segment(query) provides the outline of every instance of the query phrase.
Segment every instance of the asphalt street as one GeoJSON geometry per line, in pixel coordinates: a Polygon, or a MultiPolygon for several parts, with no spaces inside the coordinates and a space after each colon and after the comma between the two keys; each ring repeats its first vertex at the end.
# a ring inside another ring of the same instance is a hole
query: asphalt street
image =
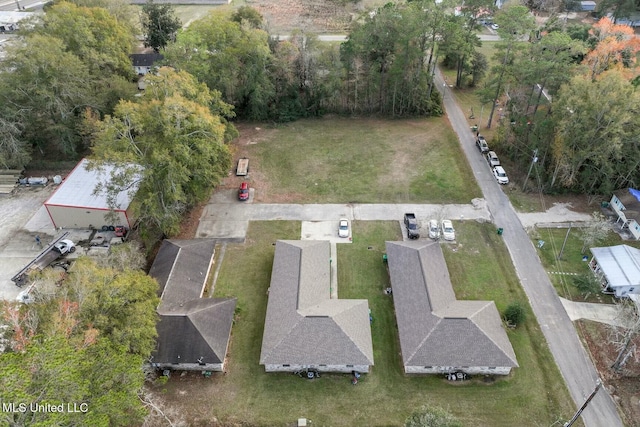
{"type": "MultiPolygon", "coordinates": [[[[443,94],[446,113],[453,128],[457,134],[497,227],[504,228],[503,238],[511,256],[517,274],[565,382],[578,409],[595,388],[598,375],[596,370],[580,341],[572,322],[562,304],[543,267],[532,243],[508,198],[491,173],[487,164],[475,146],[475,134],[471,131],[464,114],[451,95],[451,89],[444,81],[442,76],[438,71],[437,76],[438,87],[443,94]]],[[[612,427],[623,426],[615,404],[604,386],[603,386],[581,415],[586,427],[612,427]]]]}

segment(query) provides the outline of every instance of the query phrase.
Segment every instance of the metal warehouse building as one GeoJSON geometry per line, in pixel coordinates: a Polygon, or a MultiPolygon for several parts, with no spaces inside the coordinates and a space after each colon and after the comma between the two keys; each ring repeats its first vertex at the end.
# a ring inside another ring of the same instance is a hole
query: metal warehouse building
{"type": "Polygon", "coordinates": [[[98,184],[107,184],[117,167],[108,165],[101,166],[100,170],[86,170],[89,163],[88,159],[82,159],[70,173],[59,187],[45,203],[45,207],[55,228],[94,228],[99,229],[105,226],[123,225],[131,229],[135,220],[130,209],[130,204],[135,191],[122,191],[116,198],[115,208],[111,211],[105,193],[94,194],[95,189],[98,184]],[[116,222],[107,219],[111,212],[116,215],[116,222]]]}

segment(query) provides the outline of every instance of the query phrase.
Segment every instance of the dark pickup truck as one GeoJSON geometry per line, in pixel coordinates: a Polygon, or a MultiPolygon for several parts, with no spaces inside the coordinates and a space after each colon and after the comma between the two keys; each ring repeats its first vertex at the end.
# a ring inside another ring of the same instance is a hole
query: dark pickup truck
{"type": "Polygon", "coordinates": [[[407,230],[407,235],[409,239],[417,239],[420,237],[419,233],[419,229],[418,222],[414,213],[404,213],[404,222],[406,226],[407,230]]]}

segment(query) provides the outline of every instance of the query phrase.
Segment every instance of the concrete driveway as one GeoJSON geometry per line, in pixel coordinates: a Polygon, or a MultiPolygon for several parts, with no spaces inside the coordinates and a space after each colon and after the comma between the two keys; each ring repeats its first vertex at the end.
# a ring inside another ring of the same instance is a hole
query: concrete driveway
{"type": "Polygon", "coordinates": [[[613,304],[602,304],[578,302],[572,301],[561,297],[559,298],[569,317],[572,321],[584,319],[616,326],[621,326],[618,321],[618,317],[619,309],[613,304]]]}
{"type": "Polygon", "coordinates": [[[414,212],[424,226],[428,218],[448,218],[454,220],[466,220],[491,221],[491,216],[484,199],[474,199],[471,204],[452,204],[448,205],[428,204],[256,204],[237,201],[234,197],[235,190],[224,190],[215,194],[203,211],[196,234],[197,238],[216,238],[226,241],[243,242],[246,235],[249,221],[287,220],[316,222],[321,221],[335,221],[337,231],[337,222],[341,217],[351,220],[393,220],[402,221],[405,212],[414,212]]]}

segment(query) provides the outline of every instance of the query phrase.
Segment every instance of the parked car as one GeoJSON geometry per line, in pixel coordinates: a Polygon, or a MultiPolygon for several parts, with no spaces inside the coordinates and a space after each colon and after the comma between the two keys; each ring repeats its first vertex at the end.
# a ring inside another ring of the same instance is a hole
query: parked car
{"type": "Polygon", "coordinates": [[[436,240],[440,239],[440,228],[438,224],[438,220],[433,219],[429,221],[428,229],[429,231],[429,238],[436,240]]]}
{"type": "Polygon", "coordinates": [[[442,237],[446,240],[455,240],[455,231],[453,227],[452,222],[449,220],[443,220],[442,223],[442,237]]]}
{"type": "Polygon", "coordinates": [[[62,255],[75,252],[76,248],[74,243],[73,242],[73,241],[67,239],[63,239],[56,243],[55,242],[54,248],[56,251],[62,255]]]}
{"type": "Polygon", "coordinates": [[[507,175],[502,166],[497,166],[493,168],[493,173],[498,183],[504,185],[509,183],[509,180],[507,175]]]}
{"type": "Polygon", "coordinates": [[[349,237],[349,222],[346,218],[341,218],[339,221],[338,233],[339,237],[340,237],[344,238],[349,237]]]}
{"type": "Polygon", "coordinates": [[[481,153],[488,153],[490,150],[488,145],[483,135],[478,135],[476,139],[476,144],[481,153]]]}
{"type": "Polygon", "coordinates": [[[241,201],[245,201],[249,199],[249,187],[247,182],[242,182],[238,191],[238,199],[241,201]]]}
{"type": "Polygon", "coordinates": [[[488,162],[491,168],[501,165],[500,161],[498,157],[494,151],[489,151],[486,156],[488,162]]]}
{"type": "Polygon", "coordinates": [[[499,25],[494,23],[490,25],[490,27],[492,30],[496,30],[499,29],[499,25]]]}

